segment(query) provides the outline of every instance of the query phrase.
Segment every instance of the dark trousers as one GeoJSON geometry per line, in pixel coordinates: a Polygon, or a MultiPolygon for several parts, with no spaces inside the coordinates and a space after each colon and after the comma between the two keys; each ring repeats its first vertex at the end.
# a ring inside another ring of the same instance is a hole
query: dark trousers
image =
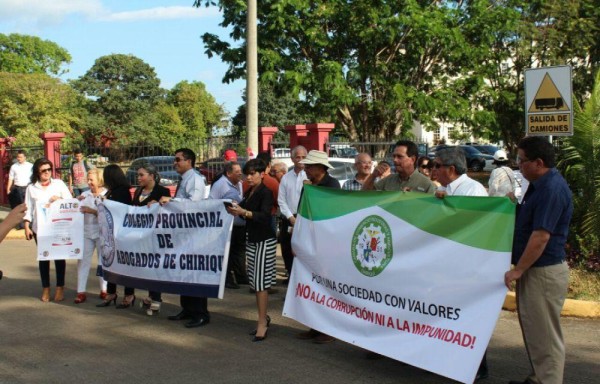
{"type": "Polygon", "coordinates": [[[162,297],[161,292],[149,291],[149,297],[150,297],[152,301],[161,302],[162,302],[162,297]]]}
{"type": "Polygon", "coordinates": [[[190,314],[194,320],[203,319],[210,320],[210,315],[207,308],[207,297],[182,296],[180,298],[180,304],[183,309],[186,313],[190,314]]]}
{"type": "MultiPolygon", "coordinates": [[[[116,294],[117,290],[117,285],[113,283],[109,282],[107,284],[107,293],[110,294],[116,294]]],[[[125,287],[124,295],[127,296],[134,295],[135,291],[135,289],[130,287],[125,287]]]]}
{"type": "Polygon", "coordinates": [[[280,223],[280,231],[279,238],[281,247],[282,255],[284,262],[285,268],[290,276],[293,264],[293,257],[291,242],[291,235],[288,230],[290,227],[290,223],[288,219],[282,217],[280,223]]]}
{"type": "MultiPolygon", "coordinates": [[[[54,260],[55,267],[56,271],[56,287],[64,287],[65,283],[66,261],[64,260],[54,260]]],[[[50,288],[50,261],[39,261],[39,270],[43,288],[50,288]]]]}
{"type": "Polygon", "coordinates": [[[242,282],[244,283],[248,281],[246,265],[246,259],[245,255],[246,247],[246,235],[245,226],[236,226],[234,225],[232,229],[228,263],[227,270],[230,277],[232,273],[237,282],[242,282]]]}
{"type": "Polygon", "coordinates": [[[10,190],[8,196],[8,198],[11,209],[14,208],[25,201],[26,187],[21,187],[14,185],[13,185],[10,190]]]}

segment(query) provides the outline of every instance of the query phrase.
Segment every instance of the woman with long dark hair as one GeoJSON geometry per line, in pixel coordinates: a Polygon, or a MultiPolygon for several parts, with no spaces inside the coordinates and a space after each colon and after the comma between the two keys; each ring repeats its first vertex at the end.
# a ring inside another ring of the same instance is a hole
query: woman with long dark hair
{"type": "MultiPolygon", "coordinates": [[[[130,184],[121,168],[115,164],[109,164],[103,171],[104,185],[107,190],[105,197],[107,199],[129,205],[131,205],[132,201],[130,190],[130,184]]],[[[116,284],[108,282],[107,287],[107,294],[102,303],[95,305],[98,307],[104,307],[109,306],[111,302],[116,304],[116,301],[118,297],[116,284]]],[[[135,301],[134,288],[125,287],[125,295],[121,304],[117,305],[118,310],[119,309],[132,307],[135,301]]]]}
{"type": "Polygon", "coordinates": [[[246,254],[248,266],[248,274],[251,288],[256,291],[256,299],[258,311],[257,328],[249,334],[255,337],[251,340],[255,342],[266,340],[268,328],[270,324],[270,318],[267,314],[268,300],[268,291],[276,282],[276,270],[275,265],[276,243],[275,233],[271,224],[271,211],[274,199],[272,193],[262,182],[267,165],[260,159],[252,159],[245,164],[243,171],[246,176],[246,181],[251,188],[244,194],[244,198],[239,205],[234,204],[226,210],[233,215],[243,217],[246,221],[246,227],[247,239],[246,254]]]}
{"type": "MultiPolygon", "coordinates": [[[[27,210],[24,218],[25,234],[27,240],[34,239],[37,243],[37,232],[36,207],[39,205],[48,205],[59,199],[68,199],[73,198],[66,184],[61,180],[52,178],[53,164],[46,158],[41,158],[35,161],[32,169],[31,182],[27,187],[25,201],[27,205],[27,210]]],[[[54,301],[64,301],[64,293],[66,262],[65,260],[54,260],[56,272],[56,288],[54,301]]],[[[44,261],[39,261],[39,267],[43,290],[41,298],[41,301],[46,302],[50,301],[50,261],[46,260],[44,261]]]]}
{"type": "MultiPolygon", "coordinates": [[[[137,206],[146,206],[151,202],[158,202],[162,196],[170,197],[170,191],[159,184],[160,176],[156,167],[148,163],[146,163],[137,169],[137,178],[139,186],[135,191],[132,205],[137,206]]],[[[149,297],[142,300],[142,307],[146,309],[147,315],[151,316],[159,312],[162,301],[161,292],[149,291],[149,297]]]]}

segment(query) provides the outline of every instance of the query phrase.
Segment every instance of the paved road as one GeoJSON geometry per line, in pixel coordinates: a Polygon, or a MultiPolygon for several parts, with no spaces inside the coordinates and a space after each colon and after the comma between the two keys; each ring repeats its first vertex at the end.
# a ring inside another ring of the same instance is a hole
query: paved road
{"type": "MultiPolygon", "coordinates": [[[[43,303],[38,300],[41,290],[33,243],[20,240],[6,240],[0,247],[0,267],[6,276],[0,282],[0,383],[242,383],[246,384],[291,383],[450,383],[454,381],[388,359],[368,360],[360,348],[338,341],[328,345],[318,345],[295,339],[293,334],[305,328],[300,324],[281,315],[285,290],[270,296],[270,312],[273,322],[267,340],[261,343],[252,343],[247,333],[254,327],[255,311],[254,297],[246,289],[226,291],[224,300],[209,300],[209,308],[212,313],[212,323],[202,329],[187,330],[179,323],[166,320],[166,316],[178,310],[178,296],[166,295],[163,310],[158,317],[147,317],[139,308],[122,310],[94,307],[99,300],[94,297],[82,305],[71,303],[75,295],[76,265],[70,260],[67,265],[67,300],[61,303],[43,303]]],[[[568,349],[565,384],[600,383],[600,321],[565,318],[563,323],[568,349]]],[[[510,379],[522,379],[529,370],[515,313],[502,312],[488,351],[491,377],[482,384],[506,383],[510,379]]],[[[95,276],[90,276],[88,292],[96,292],[95,276]]]]}

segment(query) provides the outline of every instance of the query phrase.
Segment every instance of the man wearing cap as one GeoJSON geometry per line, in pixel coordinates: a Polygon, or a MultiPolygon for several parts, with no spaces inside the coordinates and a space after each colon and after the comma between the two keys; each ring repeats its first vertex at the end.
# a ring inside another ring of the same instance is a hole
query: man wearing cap
{"type": "Polygon", "coordinates": [[[362,189],[364,182],[372,172],[372,161],[371,156],[367,153],[359,153],[355,158],[355,162],[354,167],[357,172],[352,180],[348,180],[343,184],[343,189],[346,190],[358,191],[362,189]]]}
{"type": "Polygon", "coordinates": [[[565,347],[560,322],[560,315],[568,288],[569,272],[565,257],[565,249],[571,218],[573,213],[572,194],[567,183],[555,167],[555,155],[553,146],[544,137],[535,136],[522,139],[518,145],[518,162],[521,173],[530,183],[521,203],[517,207],[512,255],[513,269],[505,273],[504,279],[507,288],[516,280],[516,298],[519,321],[531,368],[529,376],[523,381],[510,381],[511,384],[557,384],[563,382],[565,358],[565,347]]]}
{"type": "Polygon", "coordinates": [[[503,150],[498,150],[493,154],[494,162],[493,162],[497,167],[491,173],[488,185],[489,187],[489,196],[498,196],[503,197],[508,195],[509,193],[514,194],[516,187],[516,179],[513,170],[507,166],[509,161],[506,152],[503,150]]]}
{"type": "MultiPolygon", "coordinates": [[[[304,164],[307,177],[311,185],[340,189],[339,181],[329,175],[327,171],[333,167],[328,161],[327,155],[324,151],[311,150],[305,159],[300,162],[304,164]]],[[[314,339],[315,343],[321,344],[333,342],[335,339],[328,335],[311,328],[310,330],[296,334],[297,338],[305,340],[314,339]]]]}
{"type": "Polygon", "coordinates": [[[288,276],[291,274],[293,263],[293,254],[291,246],[291,231],[295,222],[296,213],[304,181],[308,179],[304,170],[304,165],[300,162],[308,155],[304,146],[295,146],[291,152],[291,159],[294,165],[293,170],[287,173],[281,178],[277,200],[280,208],[281,217],[280,226],[280,238],[281,250],[288,276]]]}
{"type": "Polygon", "coordinates": [[[386,170],[383,164],[379,164],[364,182],[362,190],[397,191],[413,191],[427,193],[435,193],[435,186],[430,179],[416,170],[415,166],[418,156],[418,147],[414,142],[406,140],[401,140],[396,143],[393,155],[393,162],[397,172],[376,182],[375,180],[383,175],[386,170]]]}

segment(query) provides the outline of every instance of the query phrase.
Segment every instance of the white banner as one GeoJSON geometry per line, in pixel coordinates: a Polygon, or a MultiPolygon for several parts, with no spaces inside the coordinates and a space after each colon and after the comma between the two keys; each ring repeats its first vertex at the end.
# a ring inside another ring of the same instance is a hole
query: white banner
{"type": "Polygon", "coordinates": [[[83,248],[83,215],[80,211],[80,202],[76,199],[60,199],[49,205],[41,204],[37,204],[36,209],[37,233],[37,260],[81,259],[83,248]]]}
{"type": "Polygon", "coordinates": [[[507,199],[491,198],[449,198],[442,200],[420,194],[376,193],[354,193],[306,188],[294,231],[292,245],[296,254],[283,314],[331,336],[381,354],[462,382],[472,382],[496,323],[506,292],[502,275],[510,266],[510,249],[514,211],[507,199]]]}
{"type": "Polygon", "coordinates": [[[224,285],[233,217],[226,212],[222,200],[203,200],[198,202],[184,201],[172,201],[165,205],[153,204],[149,207],[134,207],[111,201],[106,199],[99,209],[99,218],[102,243],[102,263],[104,275],[107,280],[121,285],[161,292],[181,294],[190,296],[223,297],[224,285]]]}

